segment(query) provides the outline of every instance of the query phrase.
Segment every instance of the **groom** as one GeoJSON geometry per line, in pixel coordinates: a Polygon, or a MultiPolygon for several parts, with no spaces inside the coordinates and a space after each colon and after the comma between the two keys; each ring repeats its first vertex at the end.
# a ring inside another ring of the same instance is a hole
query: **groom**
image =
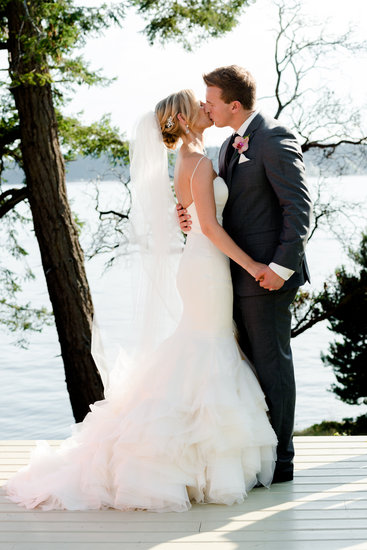
{"type": "MultiPolygon", "coordinates": [[[[203,76],[206,86],[206,110],[217,127],[231,126],[235,133],[223,143],[219,155],[219,174],[229,186],[229,196],[223,215],[223,226],[235,242],[255,260],[265,265],[256,281],[237,264],[231,261],[231,268],[234,293],[234,319],[237,325],[240,346],[254,365],[268,404],[271,422],[278,438],[277,459],[273,483],[293,480],[293,465],[294,449],[292,439],[295,403],[295,384],[290,340],[291,320],[290,307],[299,286],[310,280],[304,252],[310,225],[311,202],[306,183],[302,152],[295,136],[277,121],[256,110],[256,85],[252,76],[247,70],[234,65],[217,69],[203,76]]],[[[179,210],[182,229],[186,232],[190,229],[189,217],[185,210],[179,210]]]]}

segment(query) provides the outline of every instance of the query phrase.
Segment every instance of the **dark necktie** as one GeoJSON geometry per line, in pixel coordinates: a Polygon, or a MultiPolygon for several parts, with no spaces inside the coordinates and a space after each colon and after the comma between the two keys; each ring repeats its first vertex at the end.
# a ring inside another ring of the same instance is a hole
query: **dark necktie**
{"type": "Polygon", "coordinates": [[[225,156],[225,168],[227,169],[231,159],[235,150],[233,147],[233,144],[236,137],[240,135],[236,133],[235,133],[233,134],[232,134],[231,138],[228,144],[225,156]]]}

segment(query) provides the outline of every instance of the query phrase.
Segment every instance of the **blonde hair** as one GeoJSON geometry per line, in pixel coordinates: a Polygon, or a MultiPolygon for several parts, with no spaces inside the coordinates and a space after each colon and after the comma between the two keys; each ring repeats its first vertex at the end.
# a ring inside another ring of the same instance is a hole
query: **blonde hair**
{"type": "Polygon", "coordinates": [[[155,108],[155,112],[160,126],[164,142],[167,147],[174,150],[178,141],[183,134],[183,130],[176,115],[180,113],[184,116],[188,125],[190,126],[194,125],[199,113],[199,106],[192,90],[186,89],[170,95],[158,103],[155,108]]]}

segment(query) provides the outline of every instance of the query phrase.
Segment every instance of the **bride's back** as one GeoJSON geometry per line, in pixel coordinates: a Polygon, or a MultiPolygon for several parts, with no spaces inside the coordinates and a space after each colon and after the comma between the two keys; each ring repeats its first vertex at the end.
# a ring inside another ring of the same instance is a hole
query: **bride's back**
{"type": "Polygon", "coordinates": [[[180,151],[177,156],[174,175],[174,187],[178,202],[186,209],[193,201],[191,186],[191,180],[195,170],[203,156],[202,154],[194,152],[187,152],[183,153],[180,151]]]}

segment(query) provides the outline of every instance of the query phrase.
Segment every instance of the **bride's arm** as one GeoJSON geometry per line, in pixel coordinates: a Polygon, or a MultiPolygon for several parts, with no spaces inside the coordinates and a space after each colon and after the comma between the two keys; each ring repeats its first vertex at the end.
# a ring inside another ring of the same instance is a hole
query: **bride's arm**
{"type": "Polygon", "coordinates": [[[257,279],[257,274],[263,271],[264,264],[255,261],[247,254],[235,243],[218,222],[216,218],[216,208],[214,196],[212,163],[209,159],[205,159],[199,166],[194,176],[192,184],[192,193],[202,232],[212,241],[215,246],[244,269],[257,279]]]}

